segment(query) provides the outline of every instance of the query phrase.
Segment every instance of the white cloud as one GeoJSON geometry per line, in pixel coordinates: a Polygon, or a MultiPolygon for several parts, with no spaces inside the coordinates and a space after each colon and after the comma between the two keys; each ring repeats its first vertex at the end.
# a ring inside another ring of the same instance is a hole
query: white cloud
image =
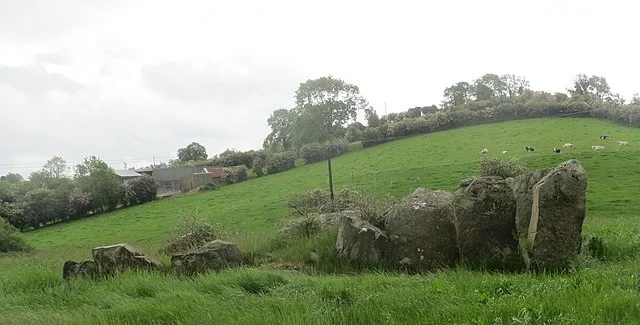
{"type": "Polygon", "coordinates": [[[486,73],[513,73],[527,77],[535,89],[563,92],[577,73],[604,75],[613,89],[629,98],[639,90],[636,81],[640,71],[634,56],[635,17],[640,5],[633,2],[559,1],[458,0],[443,2],[405,1],[385,2],[328,0],[318,4],[291,0],[230,2],[186,0],[179,2],[162,1],[0,0],[0,112],[3,124],[0,130],[0,175],[12,170],[27,174],[56,153],[75,163],[93,154],[122,167],[121,160],[137,161],[151,157],[175,157],[177,149],[195,140],[206,146],[211,156],[229,147],[244,149],[257,148],[269,131],[265,120],[273,109],[291,106],[297,83],[330,74],[355,84],[380,113],[386,101],[389,113],[413,107],[440,103],[443,89],[460,80],[470,81],[486,73]]]}

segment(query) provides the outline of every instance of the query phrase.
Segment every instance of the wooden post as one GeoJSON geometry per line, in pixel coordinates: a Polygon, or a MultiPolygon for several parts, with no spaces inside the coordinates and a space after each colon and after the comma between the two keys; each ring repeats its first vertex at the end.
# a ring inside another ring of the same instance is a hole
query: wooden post
{"type": "Polygon", "coordinates": [[[331,158],[329,154],[328,156],[328,169],[329,179],[330,193],[330,197],[333,202],[334,199],[334,194],[332,178],[332,171],[331,158]]]}

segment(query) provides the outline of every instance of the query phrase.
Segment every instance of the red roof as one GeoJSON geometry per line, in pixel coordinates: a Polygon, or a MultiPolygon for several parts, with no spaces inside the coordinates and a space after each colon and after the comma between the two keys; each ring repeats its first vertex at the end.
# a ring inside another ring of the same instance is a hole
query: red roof
{"type": "Polygon", "coordinates": [[[219,167],[204,167],[208,173],[212,173],[214,177],[221,177],[224,175],[224,171],[223,168],[219,167]]]}

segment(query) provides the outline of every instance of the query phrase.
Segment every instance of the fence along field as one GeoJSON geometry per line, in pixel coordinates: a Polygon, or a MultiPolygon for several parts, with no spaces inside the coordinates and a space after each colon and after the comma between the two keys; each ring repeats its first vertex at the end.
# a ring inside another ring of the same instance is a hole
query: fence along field
{"type": "MultiPolygon", "coordinates": [[[[326,188],[326,164],[322,162],[297,168],[290,171],[229,186],[218,191],[158,201],[91,218],[45,228],[23,235],[37,250],[33,255],[0,258],[0,324],[72,323],[186,323],[219,322],[227,324],[269,323],[294,324],[366,323],[370,324],[441,323],[471,324],[596,323],[627,323],[640,319],[639,248],[640,219],[635,198],[640,176],[635,170],[639,160],[640,130],[592,119],[565,118],[520,121],[485,125],[418,136],[347,154],[333,159],[334,184],[338,190],[347,185],[375,195],[391,195],[399,199],[419,186],[437,189],[454,190],[460,180],[476,174],[482,148],[487,147],[491,156],[505,155],[519,157],[532,168],[550,167],[570,158],[580,159],[588,174],[587,211],[583,234],[599,236],[605,243],[605,260],[585,259],[582,269],[568,275],[490,274],[458,269],[417,276],[369,273],[347,276],[327,274],[313,276],[263,267],[227,271],[186,279],[155,274],[131,274],[101,281],[79,280],[66,283],[61,279],[62,263],[68,259],[87,259],[91,247],[128,242],[166,263],[168,258],[158,253],[183,208],[198,207],[199,213],[215,223],[244,251],[264,249],[289,212],[283,202],[292,195],[318,187],[326,188]],[[551,149],[572,142],[575,147],[554,155],[551,149]],[[630,146],[618,147],[614,142],[620,139],[629,140],[630,146]],[[595,143],[607,146],[603,152],[590,150],[595,143]],[[612,136],[606,143],[598,138],[603,133],[612,136]],[[522,148],[527,145],[535,147],[536,152],[525,152],[522,148]]],[[[315,249],[334,244],[324,237],[300,242],[282,253],[294,259],[315,249]]]]}

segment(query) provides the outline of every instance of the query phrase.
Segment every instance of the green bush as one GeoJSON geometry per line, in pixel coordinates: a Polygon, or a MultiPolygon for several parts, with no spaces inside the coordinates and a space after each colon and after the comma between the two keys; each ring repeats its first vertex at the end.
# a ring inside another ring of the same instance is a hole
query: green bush
{"type": "Polygon", "coordinates": [[[321,215],[313,214],[309,214],[290,219],[278,232],[278,237],[282,239],[287,238],[309,238],[314,236],[321,232],[323,228],[323,221],[321,215]]]}
{"type": "Polygon", "coordinates": [[[180,218],[169,238],[165,251],[170,254],[188,252],[199,248],[203,245],[218,238],[218,236],[213,225],[198,216],[198,209],[196,208],[192,210],[188,209],[180,211],[180,218]]]}
{"type": "Polygon", "coordinates": [[[225,167],[223,168],[224,172],[222,179],[224,183],[229,184],[239,183],[248,179],[247,168],[243,165],[239,165],[241,166],[225,167]]]}
{"type": "Polygon", "coordinates": [[[125,197],[125,201],[131,205],[140,204],[152,201],[156,199],[158,187],[156,181],[151,177],[147,175],[130,180],[127,185],[127,189],[125,197]]]}
{"type": "Polygon", "coordinates": [[[214,158],[213,164],[217,166],[228,167],[238,166],[243,165],[250,169],[253,168],[253,159],[259,154],[255,151],[247,151],[245,152],[228,150],[222,153],[215,160],[214,158]]]}
{"type": "Polygon", "coordinates": [[[204,192],[205,191],[215,191],[219,189],[219,187],[218,183],[214,182],[209,182],[200,189],[200,191],[204,192]]]}
{"type": "Polygon", "coordinates": [[[305,145],[300,148],[298,153],[299,157],[303,158],[307,164],[318,162],[327,159],[326,147],[321,144],[317,143],[311,143],[305,145]]]}
{"type": "Polygon", "coordinates": [[[293,196],[287,200],[287,206],[293,210],[295,214],[303,216],[314,214],[322,214],[347,210],[352,210],[359,211],[363,219],[370,220],[378,220],[392,206],[393,202],[392,197],[378,197],[365,195],[347,187],[345,187],[334,193],[334,200],[332,201],[328,190],[317,188],[310,191],[301,193],[293,196]]]}
{"type": "Polygon", "coordinates": [[[480,164],[480,176],[499,176],[503,178],[515,177],[519,175],[523,174],[527,172],[527,166],[522,162],[518,159],[514,157],[509,159],[505,159],[494,157],[484,157],[480,164]]]}
{"type": "Polygon", "coordinates": [[[2,218],[0,218],[0,253],[20,252],[29,251],[33,249],[20,237],[17,229],[2,218]]]}
{"type": "Polygon", "coordinates": [[[344,140],[340,139],[334,141],[323,143],[325,144],[313,143],[307,144],[301,147],[298,153],[299,157],[303,158],[307,164],[313,163],[321,161],[326,160],[328,156],[333,158],[346,153],[349,152],[349,143],[344,140]]]}
{"type": "Polygon", "coordinates": [[[264,176],[266,163],[264,158],[262,157],[255,157],[253,161],[252,162],[252,170],[256,176],[256,177],[260,177],[264,176]]]}
{"type": "Polygon", "coordinates": [[[92,208],[92,200],[91,193],[83,192],[76,188],[69,196],[69,215],[71,219],[80,218],[86,216],[92,208]]]}
{"type": "Polygon", "coordinates": [[[268,174],[273,174],[286,171],[295,168],[295,163],[296,157],[295,153],[291,152],[283,152],[281,153],[276,153],[268,155],[266,161],[266,169],[268,174]]]}

